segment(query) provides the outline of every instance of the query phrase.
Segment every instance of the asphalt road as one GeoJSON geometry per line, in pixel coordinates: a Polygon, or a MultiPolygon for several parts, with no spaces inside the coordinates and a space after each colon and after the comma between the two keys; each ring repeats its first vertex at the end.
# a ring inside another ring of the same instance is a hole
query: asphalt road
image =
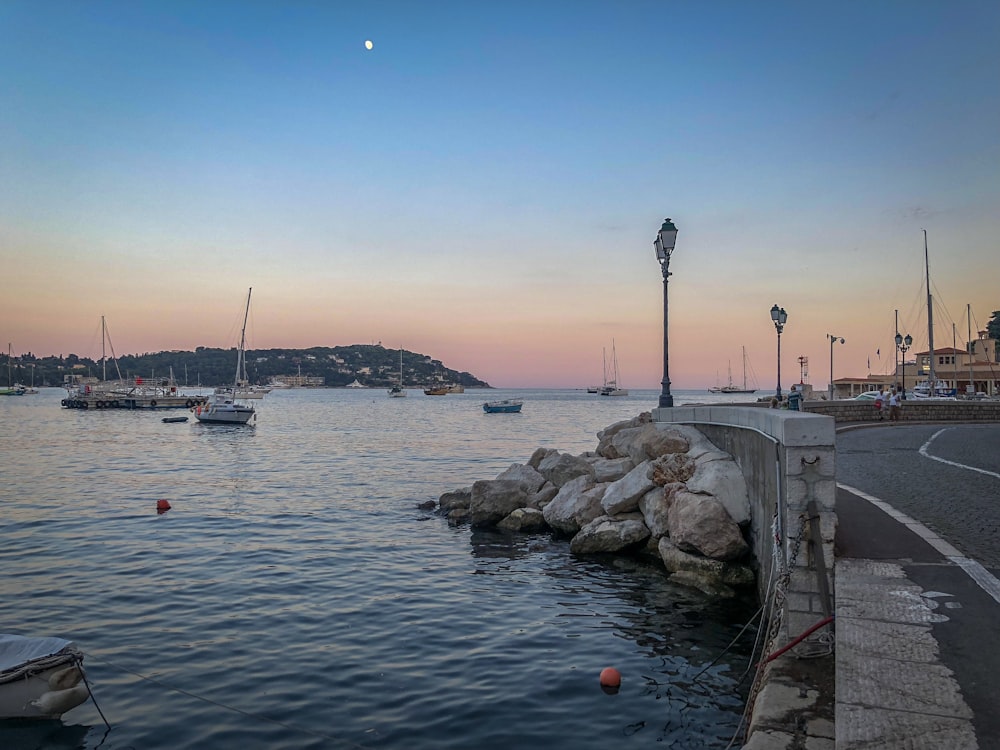
{"type": "Polygon", "coordinates": [[[878,497],[925,525],[961,551],[1000,577],[1000,425],[901,425],[846,430],[837,434],[837,481],[878,497]],[[934,458],[952,462],[948,464],[934,458]]]}
{"type": "MultiPolygon", "coordinates": [[[[969,558],[981,564],[995,577],[1000,579],[1000,425],[898,425],[840,431],[837,437],[837,481],[884,501],[929,529],[969,558]]],[[[951,671],[970,710],[979,750],[1000,748],[1000,713],[996,709],[996,696],[1000,681],[1000,603],[996,583],[983,586],[917,535],[867,501],[840,489],[837,498],[842,533],[838,530],[838,556],[891,560],[903,566],[907,578],[919,586],[928,600],[934,600],[938,617],[931,630],[940,650],[940,662],[951,671]]],[[[915,734],[899,747],[966,749],[933,734],[919,734],[915,734]]]]}

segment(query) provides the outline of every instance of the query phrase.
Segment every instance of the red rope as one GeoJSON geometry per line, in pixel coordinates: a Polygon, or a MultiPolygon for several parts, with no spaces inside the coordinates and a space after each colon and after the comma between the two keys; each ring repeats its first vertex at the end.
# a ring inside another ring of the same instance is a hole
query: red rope
{"type": "Polygon", "coordinates": [[[812,626],[785,646],[768,656],[764,661],[765,664],[770,662],[787,651],[793,648],[811,634],[820,628],[828,624],[834,620],[834,616],[830,615],[812,626]]]}

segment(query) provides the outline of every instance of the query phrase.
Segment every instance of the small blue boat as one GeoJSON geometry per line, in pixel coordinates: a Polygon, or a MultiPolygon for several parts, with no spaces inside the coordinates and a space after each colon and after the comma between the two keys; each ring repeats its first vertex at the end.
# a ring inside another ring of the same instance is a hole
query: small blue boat
{"type": "Polygon", "coordinates": [[[483,410],[487,413],[520,413],[523,404],[523,400],[508,399],[483,403],[483,410]]]}

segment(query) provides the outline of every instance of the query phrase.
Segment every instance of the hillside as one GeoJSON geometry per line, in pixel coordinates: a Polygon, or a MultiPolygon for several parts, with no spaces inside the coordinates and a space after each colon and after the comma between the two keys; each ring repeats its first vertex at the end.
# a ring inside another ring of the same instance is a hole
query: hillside
{"type": "MultiPolygon", "coordinates": [[[[212,387],[231,383],[235,375],[236,349],[198,347],[195,351],[175,351],[122,356],[106,363],[76,356],[36,358],[29,353],[12,359],[12,379],[16,382],[53,386],[61,385],[66,374],[80,374],[103,378],[106,370],[107,380],[121,377],[167,377],[172,372],[179,385],[212,387]]],[[[275,379],[291,382],[301,376],[327,387],[342,387],[356,380],[368,387],[388,387],[399,380],[399,349],[387,349],[379,344],[371,345],[356,345],[287,349],[248,350],[246,354],[248,376],[252,383],[263,384],[275,379]]],[[[428,355],[403,350],[403,385],[410,388],[447,384],[486,388],[492,387],[470,373],[453,370],[428,355]]],[[[6,374],[7,357],[5,353],[0,358],[0,370],[6,374]]]]}

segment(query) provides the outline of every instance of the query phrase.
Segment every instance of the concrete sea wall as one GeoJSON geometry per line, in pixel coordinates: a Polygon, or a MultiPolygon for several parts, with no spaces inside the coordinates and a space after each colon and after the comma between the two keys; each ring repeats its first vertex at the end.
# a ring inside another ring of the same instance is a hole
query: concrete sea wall
{"type": "MultiPolygon", "coordinates": [[[[752,514],[750,540],[759,565],[758,586],[768,622],[768,641],[763,653],[773,655],[810,631],[814,631],[796,647],[804,653],[832,640],[832,622],[812,630],[832,615],[836,492],[834,417],[804,412],[731,406],[693,406],[653,410],[654,421],[694,425],[718,447],[735,457],[747,482],[752,514]]],[[[832,676],[832,646],[824,664],[817,658],[807,667],[790,657],[775,659],[759,668],[750,699],[752,710],[747,748],[792,748],[809,739],[817,749],[833,739],[832,708],[826,702],[833,696],[829,686],[820,684],[832,676]]]]}

